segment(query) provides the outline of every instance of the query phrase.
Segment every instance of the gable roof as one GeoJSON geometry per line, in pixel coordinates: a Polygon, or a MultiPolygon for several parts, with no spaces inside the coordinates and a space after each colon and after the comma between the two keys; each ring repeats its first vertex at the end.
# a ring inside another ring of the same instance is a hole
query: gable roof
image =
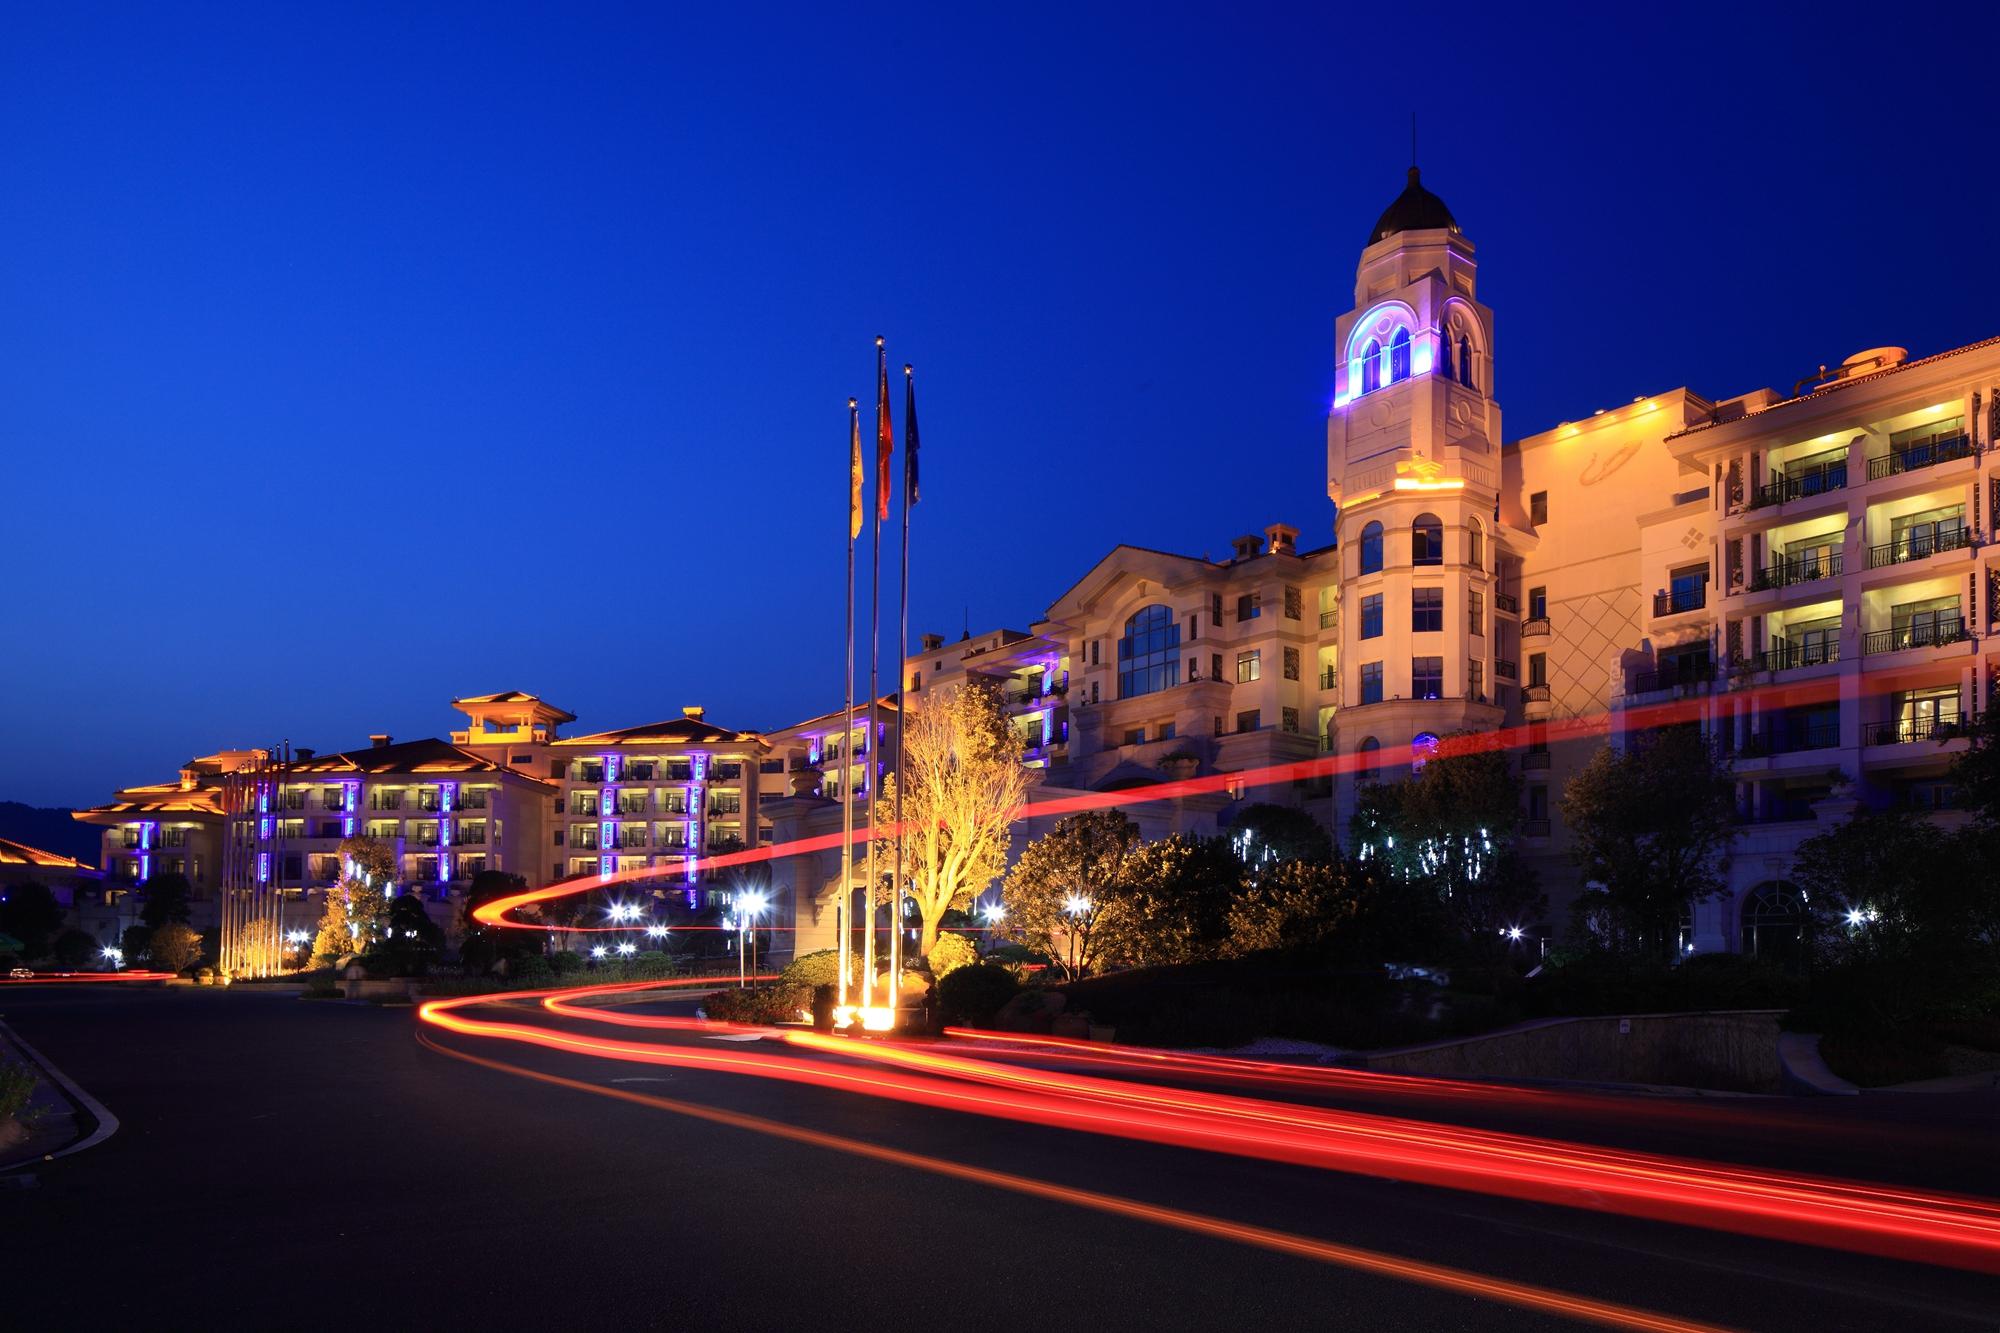
{"type": "Polygon", "coordinates": [[[616,729],[584,736],[562,738],[551,742],[552,747],[584,747],[642,743],[676,745],[755,743],[761,739],[756,732],[741,732],[715,726],[704,719],[684,715],[674,719],[616,729]]]}
{"type": "Polygon", "coordinates": [[[373,775],[411,773],[505,773],[531,781],[543,781],[436,738],[424,739],[364,748],[294,762],[285,776],[356,773],[373,775]]]}
{"type": "Polygon", "coordinates": [[[8,839],[0,838],[0,865],[22,865],[45,869],[70,870],[98,874],[97,870],[69,856],[40,849],[8,839]]]}

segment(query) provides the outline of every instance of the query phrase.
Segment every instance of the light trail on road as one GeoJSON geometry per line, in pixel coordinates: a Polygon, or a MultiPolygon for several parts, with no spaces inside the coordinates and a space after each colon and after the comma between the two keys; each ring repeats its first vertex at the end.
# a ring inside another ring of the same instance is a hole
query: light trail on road
{"type": "Polygon", "coordinates": [[[51,983],[95,983],[172,981],[178,977],[174,972],[133,970],[110,973],[54,973],[38,974],[31,978],[0,978],[0,983],[12,985],[29,985],[51,983]]]}
{"type": "MultiPolygon", "coordinates": [[[[493,995],[428,1001],[418,1010],[422,1021],[463,1035],[514,1042],[598,1058],[752,1076],[936,1108],[1115,1137],[1645,1218],[2000,1274],[2000,1204],[1984,1200],[1609,1149],[1508,1133],[999,1064],[912,1046],[792,1030],[753,1029],[825,1058],[586,1036],[544,1027],[469,1018],[457,1011],[495,1000],[493,995]]],[[[516,993],[567,1019],[685,1032],[701,1026],[695,1019],[629,1014],[608,1018],[574,1000],[646,989],[646,982],[516,993]]],[[[676,987],[715,986],[713,979],[685,979],[676,987]]]]}
{"type": "Polygon", "coordinates": [[[419,1042],[436,1053],[516,1077],[991,1188],[1420,1285],[1447,1292],[1636,1333],[1728,1333],[1722,1327],[1552,1289],[1212,1216],[975,1166],[711,1106],[573,1079],[454,1049],[419,1033],[419,1042]]]}

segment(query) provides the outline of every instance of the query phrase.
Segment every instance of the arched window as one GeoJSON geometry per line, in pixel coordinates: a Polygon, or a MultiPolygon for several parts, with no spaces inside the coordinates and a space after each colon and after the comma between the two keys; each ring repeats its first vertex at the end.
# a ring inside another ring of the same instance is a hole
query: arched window
{"type": "Polygon", "coordinates": [[[1141,609],[1127,620],[1118,648],[1119,692],[1121,699],[1155,692],[1179,684],[1179,659],[1180,629],[1173,611],[1164,605],[1155,604],[1141,609]]]}
{"type": "Polygon", "coordinates": [[[1458,347],[1459,370],[1458,381],[1470,389],[1476,387],[1474,380],[1472,347],[1468,336],[1462,334],[1459,340],[1458,347]]]}
{"type": "Polygon", "coordinates": [[[1380,749],[1380,742],[1373,736],[1366,738],[1360,743],[1355,752],[1358,759],[1357,774],[1373,774],[1377,765],[1377,755],[1380,749]]]}
{"type": "Polygon", "coordinates": [[[1413,775],[1422,772],[1427,762],[1437,754],[1440,742],[1436,733],[1422,732],[1413,737],[1411,745],[1411,766],[1413,775]]]}
{"type": "Polygon", "coordinates": [[[1360,541],[1360,573],[1365,574],[1379,572],[1383,569],[1384,560],[1383,549],[1383,528],[1380,522],[1372,521],[1363,528],[1360,541]]]}
{"type": "Polygon", "coordinates": [[[1454,346],[1451,336],[1447,330],[1441,326],[1438,331],[1439,364],[1437,369],[1448,380],[1456,377],[1454,354],[1454,346]]]}
{"type": "Polygon", "coordinates": [[[1467,564],[1474,568],[1483,568],[1483,531],[1478,520],[1474,518],[1468,520],[1467,541],[1467,564]]]}
{"type": "Polygon", "coordinates": [[[1411,338],[1408,328],[1399,328],[1391,340],[1390,349],[1390,367],[1389,380],[1393,383],[1408,379],[1411,374],[1411,338]]]}
{"type": "Polygon", "coordinates": [[[1419,566],[1428,565],[1441,565],[1443,555],[1441,522],[1435,514],[1426,513],[1418,516],[1412,524],[1412,563],[1419,566]]]}
{"type": "Polygon", "coordinates": [[[1381,364],[1380,345],[1372,338],[1363,347],[1361,353],[1362,377],[1361,392],[1366,393],[1378,389],[1381,385],[1381,364]]]}
{"type": "Polygon", "coordinates": [[[1742,951],[1747,955],[1781,963],[1795,961],[1804,953],[1806,917],[1804,903],[1792,885],[1780,881],[1766,881],[1752,889],[1745,898],[1742,913],[1742,951]]]}

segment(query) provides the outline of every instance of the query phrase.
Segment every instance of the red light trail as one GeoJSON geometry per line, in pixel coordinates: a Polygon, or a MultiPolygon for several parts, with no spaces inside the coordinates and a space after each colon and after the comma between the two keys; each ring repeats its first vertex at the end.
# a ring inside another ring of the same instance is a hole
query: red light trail
{"type": "Polygon", "coordinates": [[[169,972],[136,970],[111,973],[52,973],[38,974],[31,978],[0,978],[6,984],[27,985],[50,983],[92,983],[168,981],[175,979],[178,974],[169,972]]]}
{"type": "MultiPolygon", "coordinates": [[[[458,1033],[618,1061],[740,1074],[1045,1126],[1625,1215],[2000,1274],[2000,1205],[1990,1201],[1595,1147],[1534,1137],[1121,1080],[1064,1074],[942,1054],[933,1049],[792,1030],[762,1030],[796,1047],[831,1059],[631,1041],[465,1017],[456,1011],[496,999],[476,996],[426,1002],[418,1012],[424,1022],[458,1033]]],[[[573,1002],[581,998],[646,990],[648,983],[520,992],[504,998],[537,999],[563,1018],[685,1032],[696,1020],[657,1015],[605,1015],[573,1002]]],[[[674,985],[715,987],[711,979],[686,979],[674,985]]]]}

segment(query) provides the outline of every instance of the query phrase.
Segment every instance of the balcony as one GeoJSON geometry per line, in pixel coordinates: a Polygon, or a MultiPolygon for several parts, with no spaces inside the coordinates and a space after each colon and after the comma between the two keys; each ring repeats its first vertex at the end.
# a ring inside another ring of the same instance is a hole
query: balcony
{"type": "Polygon", "coordinates": [[[1521,827],[1521,831],[1524,836],[1542,838],[1550,836],[1551,827],[1549,818],[1528,818],[1523,820],[1521,827]]]}
{"type": "Polygon", "coordinates": [[[1547,637],[1550,633],[1550,621],[1545,615],[1531,617],[1522,621],[1520,628],[1520,634],[1523,639],[1534,637],[1547,637]]]}
{"type": "Polygon", "coordinates": [[[1847,486],[1847,465],[1842,462],[1819,465],[1805,470],[1795,475],[1784,475],[1756,488],[1751,508],[1783,504],[1790,501],[1824,494],[1843,489],[1847,486]]]}
{"type": "Polygon", "coordinates": [[[1971,528],[1960,526],[1955,528],[1908,534],[1899,539],[1869,548],[1868,568],[1873,569],[1924,559],[1941,552],[1970,548],[1974,543],[1971,528]]]}
{"type": "Polygon", "coordinates": [[[1901,627],[1867,633],[1864,637],[1863,654],[1867,656],[1916,648],[1940,647],[1965,641],[1968,637],[1963,617],[1917,622],[1901,627]]]}
{"type": "Polygon", "coordinates": [[[1507,593],[1494,593],[1494,604],[1497,610],[1517,615],[1521,607],[1517,595],[1507,593]]]}
{"type": "Polygon", "coordinates": [[[1547,749],[1541,750],[1529,750],[1523,753],[1521,761],[1521,767],[1523,771],[1546,770],[1551,767],[1551,754],[1547,749]]]}
{"type": "Polygon", "coordinates": [[[1338,624],[1338,612],[1334,610],[1328,610],[1319,612],[1319,628],[1324,629],[1336,628],[1338,624]]]}
{"type": "Polygon", "coordinates": [[[1864,742],[1869,745],[1891,745],[1933,740],[1941,742],[1965,738],[1976,724],[1976,716],[1961,716],[1955,710],[1939,716],[1904,718],[1868,726],[1864,742]]]}
{"type": "Polygon", "coordinates": [[[1750,657],[1744,666],[1748,672],[1781,671],[1839,661],[1839,641],[1829,634],[1827,637],[1797,642],[1780,640],[1771,648],[1750,657]]]}
{"type": "MultiPolygon", "coordinates": [[[[1655,593],[1653,600],[1653,615],[1657,618],[1703,609],[1706,604],[1706,585],[1700,587],[1655,593]]],[[[1522,634],[1528,633],[1524,624],[1522,634]]]]}
{"type": "Polygon", "coordinates": [[[1824,554],[1779,562],[1755,571],[1750,586],[1751,591],[1762,591],[1818,581],[1842,576],[1843,570],[1843,553],[1836,550],[1824,554]]]}
{"type": "Polygon", "coordinates": [[[1323,668],[1319,674],[1319,689],[1324,690],[1333,690],[1338,688],[1338,668],[1323,668]]]}
{"type": "Polygon", "coordinates": [[[1495,674],[1498,679],[1513,680],[1518,680],[1518,665],[1516,661],[1505,659],[1496,659],[1494,664],[1495,674]]]}
{"type": "Polygon", "coordinates": [[[1691,662],[1674,664],[1652,671],[1634,673],[1629,694],[1638,695],[1671,690],[1686,694],[1705,692],[1715,679],[1714,662],[1698,659],[1691,662]]]}
{"type": "Polygon", "coordinates": [[[1522,688],[1522,698],[1524,704],[1546,704],[1550,702],[1550,687],[1545,684],[1530,684],[1522,688]]]}
{"type": "Polygon", "coordinates": [[[1868,460],[1867,474],[1870,481],[1972,456],[1975,451],[1970,436],[1959,436],[1933,439],[1868,460]]]}
{"type": "Polygon", "coordinates": [[[1320,753],[1330,753],[1334,747],[1334,737],[1322,734],[1317,737],[1317,746],[1320,753]]]}

